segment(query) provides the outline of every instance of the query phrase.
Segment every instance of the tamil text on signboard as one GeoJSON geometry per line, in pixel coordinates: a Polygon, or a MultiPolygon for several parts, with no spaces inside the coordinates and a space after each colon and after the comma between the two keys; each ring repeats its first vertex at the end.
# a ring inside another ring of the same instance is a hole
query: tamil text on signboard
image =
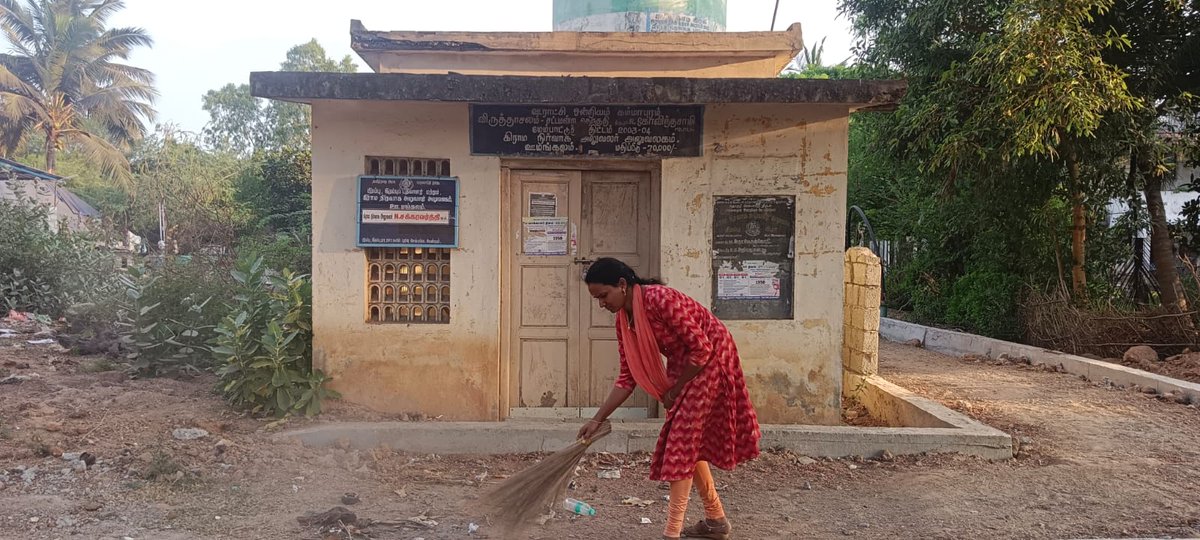
{"type": "Polygon", "coordinates": [[[535,156],[684,157],[701,156],[704,107],[699,105],[671,106],[577,106],[471,105],[471,153],[478,155],[535,156]]]}
{"type": "Polygon", "coordinates": [[[457,247],[457,216],[458,184],[456,178],[373,176],[361,176],[358,182],[358,246],[457,247]]]}

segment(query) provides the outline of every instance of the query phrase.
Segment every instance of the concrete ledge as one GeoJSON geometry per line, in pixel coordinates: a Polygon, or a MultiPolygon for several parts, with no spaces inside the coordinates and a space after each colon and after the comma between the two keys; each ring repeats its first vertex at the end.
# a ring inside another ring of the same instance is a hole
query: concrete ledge
{"type": "Polygon", "coordinates": [[[1069,373],[1082,376],[1092,381],[1109,381],[1114,384],[1125,386],[1136,384],[1143,387],[1155,388],[1158,393],[1176,392],[1190,397],[1192,402],[1200,402],[1200,384],[1169,377],[1112,363],[1090,359],[1057,351],[964,333],[924,326],[883,317],[880,326],[880,336],[890,341],[904,342],[919,338],[925,348],[939,352],[956,355],[971,354],[992,357],[1007,354],[1012,357],[1027,357],[1034,364],[1058,367],[1069,373]]]}
{"type": "Polygon", "coordinates": [[[918,396],[875,375],[865,376],[848,371],[844,373],[843,384],[847,391],[846,398],[858,402],[867,408],[871,416],[891,426],[898,427],[937,428],[952,428],[969,426],[969,422],[963,422],[960,418],[951,416],[959,414],[932,401],[918,396]]]}
{"type": "MultiPolygon", "coordinates": [[[[1008,459],[1013,457],[1011,436],[933,401],[915,394],[876,375],[864,376],[847,371],[844,382],[852,387],[851,397],[867,408],[871,416],[895,427],[881,428],[851,428],[856,429],[884,430],[879,434],[911,435],[915,438],[909,442],[924,449],[903,453],[938,452],[954,452],[991,459],[1008,459]]],[[[874,454],[867,452],[861,454],[869,456],[874,454]]],[[[895,455],[897,450],[889,450],[895,455]]]]}
{"type": "Polygon", "coordinates": [[[926,339],[927,327],[887,318],[882,316],[879,330],[880,336],[890,341],[901,342],[905,342],[916,340],[923,344],[926,339]]]}
{"type": "MultiPolygon", "coordinates": [[[[359,422],[326,424],[275,434],[275,440],[298,440],[307,446],[331,447],[347,442],[351,448],[363,450],[384,446],[399,451],[415,453],[458,454],[502,454],[557,451],[572,444],[579,423],[519,421],[489,422],[359,422]]],[[[789,425],[762,425],[762,448],[780,448],[815,457],[877,456],[887,451],[895,455],[916,454],[928,452],[956,452],[992,459],[1012,458],[1011,440],[1008,435],[969,420],[965,424],[956,420],[947,424],[955,427],[913,428],[789,425]]],[[[614,423],[612,434],[596,443],[590,450],[614,453],[653,452],[661,424],[651,422],[614,423]]]]}

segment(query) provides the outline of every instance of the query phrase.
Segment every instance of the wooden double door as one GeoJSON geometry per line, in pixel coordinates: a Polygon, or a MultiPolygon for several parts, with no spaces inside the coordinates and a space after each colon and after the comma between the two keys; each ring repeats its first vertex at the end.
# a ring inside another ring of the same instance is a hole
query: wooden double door
{"type": "MultiPolygon", "coordinates": [[[[601,308],[581,279],[592,261],[602,257],[614,257],[626,262],[641,274],[650,275],[658,270],[656,181],[651,171],[577,170],[537,170],[507,169],[509,205],[505,255],[510,257],[506,296],[509,314],[510,417],[564,417],[589,416],[605,401],[619,372],[619,355],[614,325],[616,316],[601,308]]],[[[651,416],[654,403],[640,389],[615,416],[633,418],[651,416]]]]}

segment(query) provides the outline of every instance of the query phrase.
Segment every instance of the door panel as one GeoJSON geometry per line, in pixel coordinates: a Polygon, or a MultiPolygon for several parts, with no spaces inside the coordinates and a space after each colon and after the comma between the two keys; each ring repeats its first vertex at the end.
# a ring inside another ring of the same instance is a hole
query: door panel
{"type": "Polygon", "coordinates": [[[521,350],[522,354],[520,375],[522,383],[520,401],[521,406],[532,407],[547,407],[562,406],[567,395],[566,373],[566,365],[562,360],[567,357],[568,342],[564,340],[547,341],[523,340],[521,350]]]}
{"type": "MultiPolygon", "coordinates": [[[[589,406],[600,407],[611,390],[615,381],[619,374],[619,360],[618,343],[615,339],[591,339],[589,355],[591,363],[590,368],[590,401],[589,406]]],[[[634,401],[635,397],[631,397],[631,401],[627,402],[626,406],[645,406],[644,402],[634,401]]]]}
{"type": "Polygon", "coordinates": [[[595,174],[584,174],[585,192],[584,198],[586,226],[590,233],[591,243],[590,250],[597,254],[601,253],[623,259],[638,256],[638,245],[641,235],[634,228],[645,224],[638,223],[637,212],[641,203],[639,195],[640,187],[636,177],[628,180],[620,178],[600,178],[595,174]]]}
{"type": "Polygon", "coordinates": [[[569,171],[515,171],[511,173],[513,200],[509,201],[514,227],[510,249],[513,275],[510,300],[513,337],[510,341],[513,356],[517,361],[517,407],[566,407],[571,393],[569,378],[577,369],[578,355],[578,295],[576,266],[569,254],[525,254],[528,230],[525,224],[525,217],[562,217],[569,221],[578,217],[578,173],[569,171]]]}
{"type": "MultiPolygon", "coordinates": [[[[641,275],[647,275],[649,269],[651,236],[651,185],[649,172],[583,171],[582,176],[582,220],[584,225],[580,231],[580,250],[582,258],[593,260],[603,257],[615,257],[628,264],[641,275]]],[[[582,360],[589,368],[589,386],[592,390],[587,406],[601,406],[617,374],[619,358],[615,334],[615,316],[600,307],[597,301],[591,299],[584,284],[582,293],[591,300],[580,315],[584,323],[584,340],[590,344],[580,353],[585,356],[582,360]]],[[[650,397],[639,389],[626,403],[626,407],[646,407],[650,405],[650,397]]]]}
{"type": "Polygon", "coordinates": [[[521,267],[521,290],[527,293],[520,296],[521,326],[527,328],[558,328],[566,330],[571,319],[568,313],[571,304],[568,300],[572,274],[569,268],[563,268],[559,265],[549,266],[536,266],[529,265],[521,267]]]}

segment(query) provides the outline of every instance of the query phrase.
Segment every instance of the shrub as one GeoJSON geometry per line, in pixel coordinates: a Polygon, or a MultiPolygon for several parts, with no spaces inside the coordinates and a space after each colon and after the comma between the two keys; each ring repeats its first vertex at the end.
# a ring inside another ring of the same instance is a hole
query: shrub
{"type": "Polygon", "coordinates": [[[959,326],[971,332],[998,338],[1012,339],[1018,337],[1020,333],[1017,316],[1017,298],[1021,283],[1019,278],[1010,274],[989,270],[977,270],[968,273],[957,280],[953,285],[950,296],[947,300],[945,317],[948,324],[959,326]]]}
{"type": "Polygon", "coordinates": [[[129,352],[127,356],[135,373],[144,376],[191,374],[214,367],[208,344],[216,337],[215,327],[221,312],[218,308],[225,295],[221,288],[225,286],[211,267],[193,260],[181,258],[166,263],[158,269],[132,269],[120,278],[124,288],[124,303],[120,311],[119,322],[122,343],[129,352]]]}
{"type": "Polygon", "coordinates": [[[269,414],[278,417],[299,413],[311,416],[320,413],[322,399],[337,396],[336,392],[324,388],[327,378],[321,371],[312,369],[311,284],[306,276],[293,273],[286,269],[279,273],[268,272],[260,256],[241,258],[232,274],[238,286],[230,311],[216,327],[217,337],[211,351],[221,366],[217,372],[220,377],[219,389],[227,401],[234,406],[259,414],[269,414]]]}
{"type": "Polygon", "coordinates": [[[0,201],[0,295],[5,309],[35,312],[58,318],[72,304],[96,301],[112,294],[116,285],[112,278],[118,266],[115,257],[100,247],[99,238],[87,233],[74,233],[64,229],[58,232],[51,231],[47,223],[47,213],[39,204],[8,201],[0,201]]]}
{"type": "Polygon", "coordinates": [[[269,268],[287,268],[302,274],[311,274],[311,259],[312,255],[311,240],[311,228],[306,225],[288,232],[262,233],[247,236],[239,243],[238,252],[255,253],[263,257],[264,265],[269,268]]]}

